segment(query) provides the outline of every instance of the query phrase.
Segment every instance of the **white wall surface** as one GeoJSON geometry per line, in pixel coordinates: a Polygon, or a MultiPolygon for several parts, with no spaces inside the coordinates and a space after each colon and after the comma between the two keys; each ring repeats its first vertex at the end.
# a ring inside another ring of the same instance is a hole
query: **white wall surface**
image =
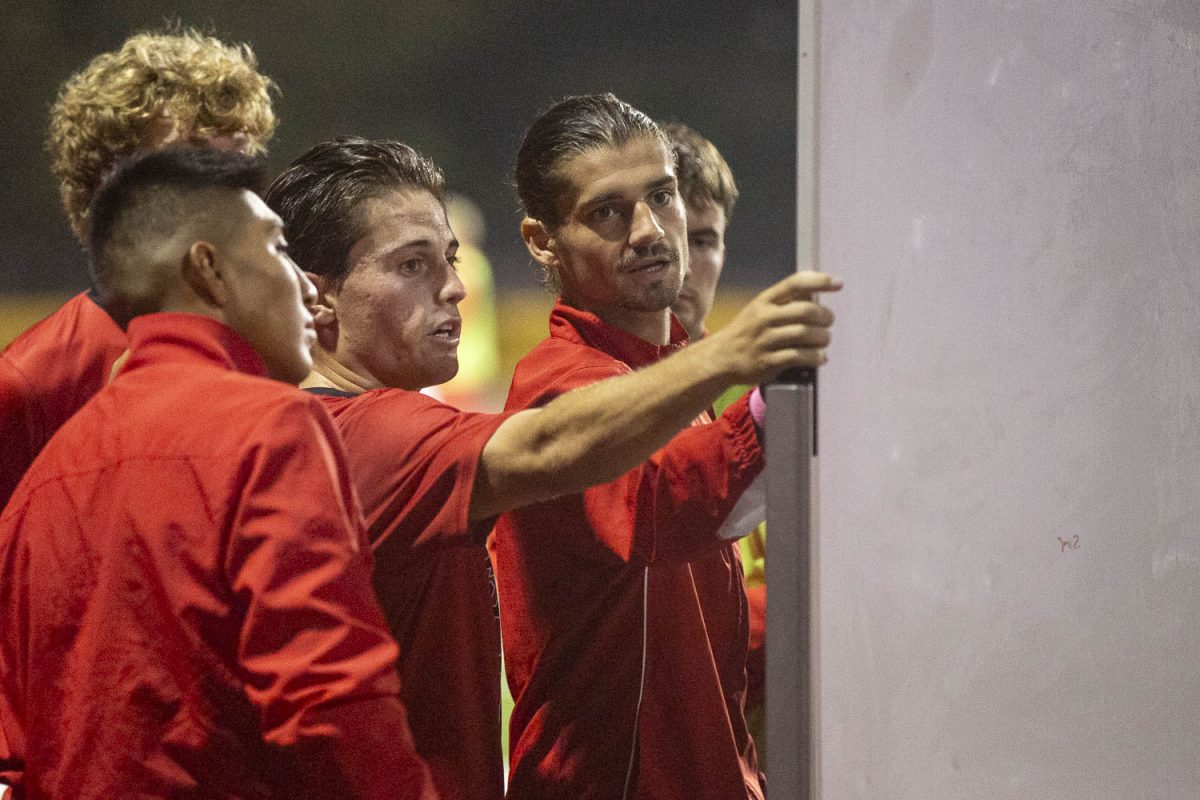
{"type": "Polygon", "coordinates": [[[972,0],[824,0],[820,28],[820,252],[823,269],[845,277],[832,357],[821,387],[822,773],[826,798],[1088,798],[1200,798],[1200,0],[972,0]]]}

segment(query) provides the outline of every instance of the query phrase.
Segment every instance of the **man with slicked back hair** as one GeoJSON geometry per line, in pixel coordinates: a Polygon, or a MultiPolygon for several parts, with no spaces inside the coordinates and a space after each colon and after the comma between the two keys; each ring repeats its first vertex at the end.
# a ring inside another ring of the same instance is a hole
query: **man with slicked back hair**
{"type": "MultiPolygon", "coordinates": [[[[507,678],[515,700],[510,729],[510,794],[527,800],[567,797],[595,798],[762,799],[763,786],[743,715],[747,613],[736,546],[730,539],[747,532],[738,501],[762,468],[761,397],[744,396],[714,420],[704,408],[693,415],[691,425],[617,480],[501,515],[490,545],[499,588],[507,678]]],[[[651,118],[610,94],[569,97],[542,114],[527,131],[516,161],[517,190],[525,211],[521,236],[559,298],[550,315],[550,335],[517,365],[506,409],[537,408],[605,378],[668,363],[726,334],[722,330],[688,347],[686,330],[671,315],[687,270],[686,225],[671,142],[651,118]]],[[[764,316],[793,336],[775,366],[823,364],[832,316],[813,296],[840,288],[840,282],[820,273],[800,273],[766,290],[764,316]]],[[[745,382],[753,385],[775,374],[766,369],[745,382]]]]}

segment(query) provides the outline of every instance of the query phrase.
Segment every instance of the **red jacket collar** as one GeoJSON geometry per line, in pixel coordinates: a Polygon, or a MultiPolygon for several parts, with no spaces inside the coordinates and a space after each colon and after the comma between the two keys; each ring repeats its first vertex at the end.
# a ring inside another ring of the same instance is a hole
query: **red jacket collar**
{"type": "Polygon", "coordinates": [[[610,355],[635,368],[654,363],[687,345],[686,329],[672,316],[671,320],[670,343],[661,346],[653,344],[633,334],[610,325],[592,313],[565,305],[559,299],[551,311],[550,320],[550,337],[586,345],[610,355]]]}
{"type": "Polygon", "coordinates": [[[135,317],[128,325],[130,357],[123,371],[133,369],[148,363],[205,361],[250,375],[267,376],[267,367],[260,355],[235,331],[222,323],[204,316],[189,313],[163,312],[135,317]]]}

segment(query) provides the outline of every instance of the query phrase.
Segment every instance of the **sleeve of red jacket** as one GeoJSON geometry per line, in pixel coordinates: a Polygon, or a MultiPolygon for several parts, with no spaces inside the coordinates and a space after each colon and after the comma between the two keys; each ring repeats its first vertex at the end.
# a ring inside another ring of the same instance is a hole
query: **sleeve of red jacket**
{"type": "Polygon", "coordinates": [[[328,417],[315,400],[305,398],[262,421],[260,438],[243,465],[244,490],[232,526],[225,564],[230,583],[245,606],[237,660],[250,698],[260,709],[263,738],[293,754],[295,796],[361,798],[435,798],[428,770],[416,753],[400,697],[395,665],[397,650],[370,586],[370,563],[356,497],[350,486],[343,451],[328,417]]]}
{"type": "MultiPolygon", "coordinates": [[[[641,465],[613,481],[591,487],[582,494],[583,509],[591,529],[606,546],[623,559],[688,561],[726,545],[716,534],[741,495],[763,468],[763,453],[745,396],[729,406],[715,422],[687,427],[641,465]]],[[[594,369],[582,369],[558,376],[552,389],[541,395],[536,405],[542,405],[557,395],[607,376],[594,369]]]]}
{"type": "Polygon", "coordinates": [[[34,457],[30,449],[30,423],[27,407],[27,385],[18,370],[4,358],[0,358],[0,511],[11,496],[34,457]]]}
{"type": "MultiPolygon", "coordinates": [[[[24,398],[24,382],[15,368],[0,356],[0,512],[4,507],[32,459],[28,452],[28,437],[24,398]]],[[[9,743],[5,731],[6,724],[12,724],[3,717],[9,713],[4,700],[0,697],[0,784],[11,785],[18,783],[23,772],[22,761],[9,743]]]]}
{"type": "Polygon", "coordinates": [[[15,757],[8,744],[4,731],[3,720],[0,720],[0,795],[6,786],[11,786],[18,783],[22,773],[20,760],[15,757]]]}
{"type": "MultiPolygon", "coordinates": [[[[512,413],[493,414],[464,412],[419,393],[393,390],[358,400],[364,411],[346,438],[352,453],[352,468],[363,500],[371,509],[372,541],[379,549],[381,537],[402,541],[405,549],[443,539],[461,539],[466,536],[482,543],[494,522],[493,518],[472,523],[469,516],[470,499],[478,472],[480,456],[488,440],[512,413]],[[382,490],[378,496],[370,497],[369,492],[382,490]],[[399,518],[404,524],[393,524],[399,518]]],[[[384,552],[376,548],[377,559],[384,552]]],[[[401,542],[391,541],[389,549],[401,542]]]]}

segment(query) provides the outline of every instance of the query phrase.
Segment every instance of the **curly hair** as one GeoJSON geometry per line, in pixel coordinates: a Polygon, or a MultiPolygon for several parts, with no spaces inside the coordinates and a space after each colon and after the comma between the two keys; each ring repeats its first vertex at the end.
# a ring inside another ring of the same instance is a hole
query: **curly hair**
{"type": "Polygon", "coordinates": [[[230,45],[188,28],[177,33],[143,33],[132,36],[117,51],[101,54],[65,82],[51,110],[47,148],[71,228],[82,243],[87,241],[87,211],[98,186],[120,158],[146,146],[153,123],[166,117],[194,138],[244,133],[251,154],[261,154],[276,125],[270,93],[277,88],[272,80],[257,71],[255,55],[247,44],[230,45]]]}
{"type": "Polygon", "coordinates": [[[668,122],[661,126],[673,143],[677,162],[677,175],[680,191],[686,202],[695,205],[713,203],[723,208],[726,220],[730,219],[739,195],[731,170],[715,145],[688,126],[677,122],[668,122]]]}

